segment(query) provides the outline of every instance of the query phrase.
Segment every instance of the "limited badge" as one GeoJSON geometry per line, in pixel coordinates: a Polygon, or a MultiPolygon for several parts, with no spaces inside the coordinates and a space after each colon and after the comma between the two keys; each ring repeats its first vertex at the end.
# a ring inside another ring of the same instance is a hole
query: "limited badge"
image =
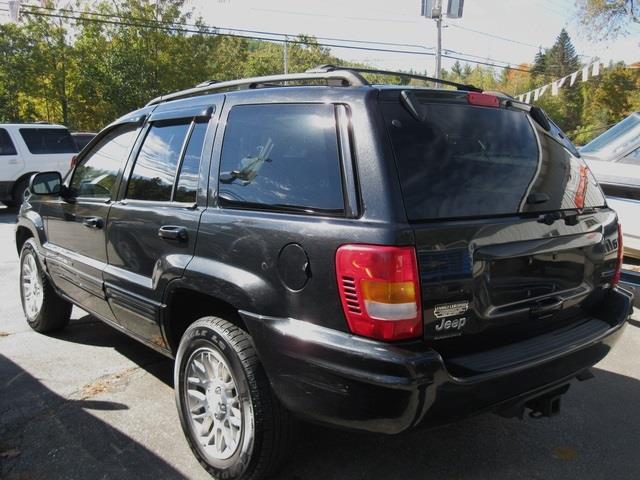
{"type": "Polygon", "coordinates": [[[435,306],[434,311],[434,316],[439,319],[444,318],[461,315],[468,311],[469,305],[469,301],[461,301],[463,302],[458,302],[443,304],[435,306]]]}

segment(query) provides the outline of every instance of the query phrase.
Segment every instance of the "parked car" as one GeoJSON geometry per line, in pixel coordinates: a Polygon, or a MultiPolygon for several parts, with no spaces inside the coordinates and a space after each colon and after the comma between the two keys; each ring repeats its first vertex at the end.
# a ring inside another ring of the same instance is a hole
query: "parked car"
{"type": "Polygon", "coordinates": [[[456,84],[454,90],[369,85],[360,70],[325,66],[306,73],[210,83],[159,98],[109,125],[81,155],[65,183],[56,172],[36,174],[17,223],[16,244],[21,256],[20,289],[27,323],[38,332],[50,332],[67,326],[72,303],[175,360],[176,401],[184,433],[197,459],[212,475],[225,479],[260,478],[274,471],[289,451],[297,417],[349,429],[395,434],[419,425],[432,427],[487,410],[520,418],[527,408],[536,417],[556,414],[572,379],[589,379],[589,368],[604,357],[622,334],[631,308],[632,295],[617,287],[621,261],[618,219],[572,145],[538,108],[456,84]]]}
{"type": "Polygon", "coordinates": [[[579,150],[581,154],[595,175],[607,197],[608,204],[617,212],[624,229],[624,255],[640,261],[640,112],[635,112],[597,137],[579,150]]]}
{"type": "Polygon", "coordinates": [[[78,150],[67,129],[60,125],[41,124],[0,124],[0,199],[6,206],[16,206],[21,203],[31,175],[36,172],[43,171],[56,171],[62,173],[66,172],[69,168],[72,156],[76,154],[78,150]]]}
{"type": "Polygon", "coordinates": [[[72,132],[71,135],[77,147],[78,151],[80,151],[98,134],[91,132],[72,132]]]}

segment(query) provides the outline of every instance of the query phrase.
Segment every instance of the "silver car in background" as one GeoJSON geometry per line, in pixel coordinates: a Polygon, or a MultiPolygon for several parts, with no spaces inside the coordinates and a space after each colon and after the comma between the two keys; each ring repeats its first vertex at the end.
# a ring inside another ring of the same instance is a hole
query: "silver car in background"
{"type": "Polygon", "coordinates": [[[640,112],[635,112],[597,137],[580,149],[581,155],[587,163],[607,196],[609,206],[618,212],[624,236],[623,242],[625,256],[640,261],[640,112]]]}

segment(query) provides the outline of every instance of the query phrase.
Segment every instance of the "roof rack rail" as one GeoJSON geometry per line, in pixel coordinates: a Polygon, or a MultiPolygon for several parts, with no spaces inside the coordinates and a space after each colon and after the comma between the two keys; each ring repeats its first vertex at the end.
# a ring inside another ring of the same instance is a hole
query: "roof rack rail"
{"type": "Polygon", "coordinates": [[[306,71],[310,73],[330,72],[340,70],[351,71],[357,73],[367,73],[402,77],[428,81],[456,87],[455,89],[482,93],[484,90],[469,84],[465,84],[416,74],[401,72],[364,68],[332,65],[322,65],[306,71]]]}
{"type": "Polygon", "coordinates": [[[195,87],[158,97],[148,102],[146,106],[154,105],[168,101],[183,98],[202,95],[222,90],[247,88],[251,89],[266,85],[272,86],[274,83],[295,82],[301,82],[319,80],[325,80],[329,85],[344,86],[368,86],[369,82],[356,72],[349,69],[335,69],[330,71],[322,71],[257,77],[228,81],[216,82],[212,80],[204,82],[195,87]]]}

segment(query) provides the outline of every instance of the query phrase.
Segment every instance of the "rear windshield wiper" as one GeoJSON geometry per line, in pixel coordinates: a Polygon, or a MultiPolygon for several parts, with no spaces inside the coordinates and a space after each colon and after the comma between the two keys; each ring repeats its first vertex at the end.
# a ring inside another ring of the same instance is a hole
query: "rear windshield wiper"
{"type": "Polygon", "coordinates": [[[565,224],[569,226],[574,226],[578,224],[580,216],[594,213],[597,209],[590,207],[580,210],[564,210],[545,213],[540,215],[537,220],[539,223],[543,223],[547,225],[551,225],[558,220],[564,220],[565,224]]]}

